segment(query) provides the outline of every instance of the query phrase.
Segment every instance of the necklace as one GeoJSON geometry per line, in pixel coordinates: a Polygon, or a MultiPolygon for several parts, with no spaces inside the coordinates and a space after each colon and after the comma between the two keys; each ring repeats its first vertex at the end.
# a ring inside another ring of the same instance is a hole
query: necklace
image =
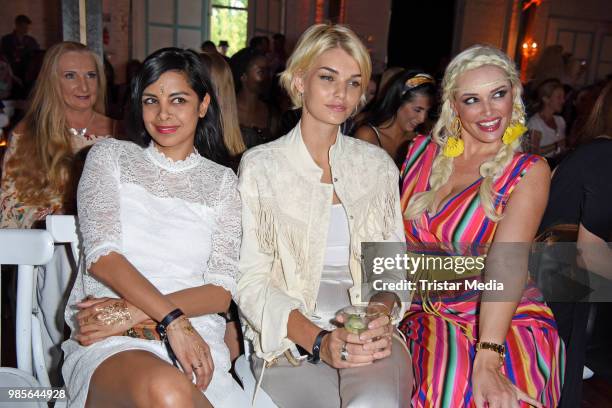
{"type": "Polygon", "coordinates": [[[71,127],[68,129],[70,133],[74,136],[79,137],[85,137],[86,134],[89,126],[91,123],[95,115],[95,111],[92,111],[92,115],[87,123],[86,127],[78,129],[77,128],[71,127]]]}

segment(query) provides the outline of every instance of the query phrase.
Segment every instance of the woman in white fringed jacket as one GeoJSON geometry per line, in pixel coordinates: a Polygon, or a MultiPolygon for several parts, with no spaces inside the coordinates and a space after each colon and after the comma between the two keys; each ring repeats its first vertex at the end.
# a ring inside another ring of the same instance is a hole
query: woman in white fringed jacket
{"type": "MultiPolygon", "coordinates": [[[[394,340],[395,329],[389,316],[383,316],[370,323],[367,331],[358,335],[337,327],[337,311],[343,307],[368,302],[367,283],[361,268],[361,243],[376,241],[404,242],[403,226],[399,203],[398,172],[392,160],[379,147],[342,135],[339,126],[359,108],[371,73],[371,64],[366,49],[352,31],[342,25],[314,25],[303,34],[281,77],[281,82],[297,107],[302,107],[301,121],[290,133],[275,141],[250,150],[243,156],[240,168],[239,189],[243,205],[243,238],[239,269],[242,274],[235,297],[247,324],[246,336],[254,343],[256,355],[251,362],[253,370],[262,380],[261,385],[279,407],[314,406],[321,407],[362,406],[397,407],[408,406],[412,387],[412,372],[409,354],[402,341],[394,340]]],[[[372,299],[386,304],[389,310],[402,308],[402,300],[407,301],[406,293],[375,293],[372,299]]],[[[403,277],[399,271],[392,271],[378,279],[400,281],[403,277]]]]}

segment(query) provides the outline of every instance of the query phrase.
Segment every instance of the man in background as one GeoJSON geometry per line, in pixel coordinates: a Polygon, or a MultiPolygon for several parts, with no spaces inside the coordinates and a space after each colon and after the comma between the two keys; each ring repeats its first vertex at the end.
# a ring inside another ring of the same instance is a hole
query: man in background
{"type": "Polygon", "coordinates": [[[0,46],[2,53],[8,61],[10,65],[14,75],[21,83],[14,84],[12,99],[23,99],[27,96],[27,92],[32,84],[28,83],[26,75],[30,58],[40,47],[36,40],[28,34],[32,22],[28,16],[24,15],[18,15],[15,19],[15,27],[13,32],[2,37],[0,46]]]}

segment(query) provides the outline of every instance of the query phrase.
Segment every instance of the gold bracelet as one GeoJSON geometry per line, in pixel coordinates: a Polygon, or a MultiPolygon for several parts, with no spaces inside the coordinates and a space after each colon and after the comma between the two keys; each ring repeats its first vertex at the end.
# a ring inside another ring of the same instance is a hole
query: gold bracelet
{"type": "Polygon", "coordinates": [[[173,322],[168,326],[167,331],[170,331],[182,329],[183,332],[188,335],[195,335],[196,333],[195,329],[194,329],[189,320],[186,316],[182,316],[178,318],[177,318],[175,324],[171,324],[175,322],[173,322]]]}
{"type": "Polygon", "coordinates": [[[488,350],[496,352],[499,355],[500,359],[500,365],[501,367],[504,363],[505,355],[506,350],[504,345],[494,343],[490,342],[478,342],[475,347],[476,351],[483,350],[488,350]]]}

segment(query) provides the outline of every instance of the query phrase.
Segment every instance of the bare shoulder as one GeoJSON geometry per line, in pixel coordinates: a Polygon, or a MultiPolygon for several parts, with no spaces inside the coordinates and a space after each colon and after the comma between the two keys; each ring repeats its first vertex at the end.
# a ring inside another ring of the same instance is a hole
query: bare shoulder
{"type": "Polygon", "coordinates": [[[516,188],[516,192],[528,190],[536,192],[543,192],[547,194],[550,185],[551,171],[547,162],[543,159],[538,159],[528,170],[522,180],[518,184],[516,188]]]}
{"type": "Polygon", "coordinates": [[[373,144],[378,145],[379,145],[378,139],[375,132],[371,127],[367,125],[363,125],[358,129],[357,130],[355,134],[355,138],[366,141],[373,144]]]}

